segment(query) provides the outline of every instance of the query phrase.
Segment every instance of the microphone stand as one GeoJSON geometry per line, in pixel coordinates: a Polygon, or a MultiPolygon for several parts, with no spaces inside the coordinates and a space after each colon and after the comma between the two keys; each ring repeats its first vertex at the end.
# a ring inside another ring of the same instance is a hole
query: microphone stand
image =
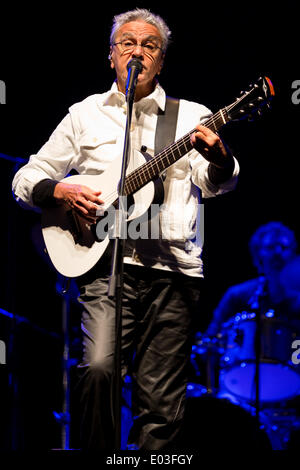
{"type": "MultiPolygon", "coordinates": [[[[127,201],[125,193],[125,186],[126,170],[128,165],[130,152],[130,131],[135,91],[138,73],[141,71],[141,63],[135,59],[132,59],[131,63],[138,62],[137,66],[133,66],[133,71],[129,72],[126,87],[127,115],[122,162],[121,173],[118,192],[119,195],[117,208],[115,212],[114,237],[114,246],[112,255],[111,272],[108,290],[108,297],[115,300],[115,354],[114,358],[115,376],[113,408],[114,424],[114,442],[116,451],[121,448],[121,406],[122,390],[121,367],[121,348],[122,326],[122,303],[123,281],[123,258],[125,234],[125,226],[127,211],[126,212],[127,201]]],[[[129,70],[130,63],[126,66],[129,70]]]]}

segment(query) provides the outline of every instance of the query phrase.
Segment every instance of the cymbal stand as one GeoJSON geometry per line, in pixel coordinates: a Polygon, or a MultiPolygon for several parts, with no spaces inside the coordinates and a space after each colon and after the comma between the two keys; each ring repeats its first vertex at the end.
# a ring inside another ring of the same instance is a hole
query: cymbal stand
{"type": "Polygon", "coordinates": [[[261,322],[261,316],[260,299],[263,294],[265,285],[265,278],[261,277],[257,288],[250,302],[249,302],[252,310],[255,315],[256,326],[255,337],[255,375],[254,379],[255,385],[255,414],[258,425],[260,424],[260,368],[261,346],[261,337],[262,333],[261,322]]]}

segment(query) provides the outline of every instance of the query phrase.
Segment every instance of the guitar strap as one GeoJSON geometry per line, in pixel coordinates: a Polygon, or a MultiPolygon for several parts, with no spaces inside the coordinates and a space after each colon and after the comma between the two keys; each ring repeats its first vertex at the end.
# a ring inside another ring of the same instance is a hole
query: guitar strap
{"type": "MultiPolygon", "coordinates": [[[[155,134],[155,138],[154,155],[156,155],[166,147],[174,142],[176,133],[177,121],[179,106],[179,99],[172,98],[170,97],[166,97],[166,103],[164,112],[159,107],[159,112],[157,122],[155,134]]],[[[124,256],[128,256],[133,259],[136,249],[136,244],[140,241],[138,240],[135,241],[127,239],[125,245],[124,252],[124,256]]],[[[160,201],[159,186],[155,190],[156,196],[153,198],[157,197],[160,201]]],[[[163,181],[165,177],[165,172],[161,177],[163,181]]]]}
{"type": "Polygon", "coordinates": [[[179,99],[173,98],[167,96],[166,99],[165,111],[159,110],[156,128],[155,139],[154,155],[156,155],[166,147],[171,144],[175,142],[175,137],[177,124],[177,120],[179,107],[179,99]]]}

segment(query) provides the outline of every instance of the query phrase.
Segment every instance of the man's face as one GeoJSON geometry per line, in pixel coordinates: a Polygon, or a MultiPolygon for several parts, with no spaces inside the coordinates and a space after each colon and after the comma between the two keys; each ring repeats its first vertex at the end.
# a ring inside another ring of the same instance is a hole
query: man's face
{"type": "Polygon", "coordinates": [[[118,85],[119,89],[124,92],[128,73],[127,66],[128,62],[133,58],[139,58],[143,66],[142,72],[138,76],[137,88],[146,92],[146,94],[152,91],[154,78],[158,74],[159,74],[163,64],[163,54],[160,48],[155,48],[155,46],[162,47],[162,41],[160,33],[156,27],[143,21],[132,21],[121,26],[117,32],[115,38],[115,43],[126,41],[121,44],[111,46],[111,67],[116,70],[118,85]],[[131,44],[137,45],[134,49],[130,51],[126,50],[126,46],[131,44]],[[154,51],[151,51],[151,45],[154,45],[154,51]],[[146,46],[145,48],[140,46],[146,46]]]}
{"type": "Polygon", "coordinates": [[[265,236],[262,242],[259,252],[260,261],[262,270],[265,274],[273,272],[280,271],[286,264],[289,261],[294,257],[294,248],[291,243],[291,240],[284,234],[279,235],[269,235],[265,236]]]}

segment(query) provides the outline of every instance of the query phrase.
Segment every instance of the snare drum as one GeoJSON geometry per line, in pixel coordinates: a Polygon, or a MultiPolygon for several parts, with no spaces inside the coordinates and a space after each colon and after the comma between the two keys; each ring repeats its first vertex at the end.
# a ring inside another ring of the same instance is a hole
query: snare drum
{"type": "MultiPolygon", "coordinates": [[[[291,361],[293,340],[300,334],[295,329],[280,318],[275,318],[274,311],[270,311],[261,317],[261,344],[259,374],[260,384],[259,398],[261,402],[277,402],[290,399],[300,393],[300,367],[293,365],[291,361]]],[[[255,313],[242,312],[224,324],[222,330],[223,343],[225,346],[224,353],[221,358],[219,383],[221,392],[227,392],[242,400],[255,401],[256,395],[256,385],[255,381],[256,365],[255,347],[256,325],[256,317],[255,313]]]]}

